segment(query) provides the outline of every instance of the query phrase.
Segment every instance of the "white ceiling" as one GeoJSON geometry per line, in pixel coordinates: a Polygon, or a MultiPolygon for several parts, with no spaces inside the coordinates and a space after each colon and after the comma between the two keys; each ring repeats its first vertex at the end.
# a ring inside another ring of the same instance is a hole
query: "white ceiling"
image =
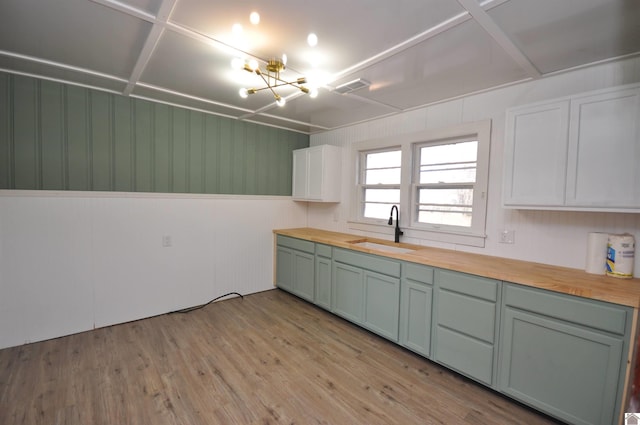
{"type": "Polygon", "coordinates": [[[333,0],[313,1],[287,0],[0,0],[0,71],[50,79],[207,111],[211,113],[286,128],[310,134],[399,112],[468,94],[622,57],[640,54],[640,0],[333,0]],[[271,94],[263,90],[243,100],[237,93],[241,87],[261,87],[259,76],[230,68],[233,57],[256,58],[262,62],[285,53],[289,56],[284,78],[319,75],[323,84],[316,100],[290,88],[279,92],[288,99],[285,107],[277,107],[271,94]],[[358,78],[369,80],[371,86],[346,94],[333,93],[334,87],[358,78]],[[319,45],[310,48],[305,41],[309,32],[318,34],[319,45]],[[262,20],[257,26],[249,23],[249,13],[258,10],[262,20]],[[235,22],[244,26],[241,36],[234,35],[231,30],[235,22]]]}

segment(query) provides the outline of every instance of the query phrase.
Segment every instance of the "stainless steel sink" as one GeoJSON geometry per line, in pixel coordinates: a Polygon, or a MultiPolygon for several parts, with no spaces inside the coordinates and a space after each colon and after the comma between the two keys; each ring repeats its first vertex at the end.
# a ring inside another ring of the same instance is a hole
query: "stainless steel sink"
{"type": "Polygon", "coordinates": [[[388,245],[367,241],[362,241],[358,242],[352,242],[353,245],[365,248],[381,251],[393,253],[407,253],[415,251],[415,249],[393,246],[388,245]]]}

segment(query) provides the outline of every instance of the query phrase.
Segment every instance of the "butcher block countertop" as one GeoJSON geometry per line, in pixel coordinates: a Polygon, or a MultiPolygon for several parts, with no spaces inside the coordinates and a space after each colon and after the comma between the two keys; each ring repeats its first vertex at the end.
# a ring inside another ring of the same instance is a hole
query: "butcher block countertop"
{"type": "Polygon", "coordinates": [[[640,279],[623,279],[586,273],[582,270],[484,255],[403,243],[397,244],[387,240],[310,228],[274,229],[275,234],[297,238],[353,250],[466,273],[582,297],[619,304],[636,308],[640,308],[640,279]],[[359,246],[355,243],[364,241],[391,246],[413,249],[415,250],[407,253],[397,253],[359,246]]]}

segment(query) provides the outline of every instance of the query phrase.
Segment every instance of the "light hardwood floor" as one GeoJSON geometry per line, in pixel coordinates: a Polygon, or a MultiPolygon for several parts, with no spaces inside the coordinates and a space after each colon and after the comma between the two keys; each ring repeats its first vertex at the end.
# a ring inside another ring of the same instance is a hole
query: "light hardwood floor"
{"type": "Polygon", "coordinates": [[[0,350],[0,424],[148,425],[249,424],[506,424],[551,424],[555,422],[387,341],[282,291],[276,289],[239,298],[228,299],[185,314],[170,314],[33,344],[0,350]]]}

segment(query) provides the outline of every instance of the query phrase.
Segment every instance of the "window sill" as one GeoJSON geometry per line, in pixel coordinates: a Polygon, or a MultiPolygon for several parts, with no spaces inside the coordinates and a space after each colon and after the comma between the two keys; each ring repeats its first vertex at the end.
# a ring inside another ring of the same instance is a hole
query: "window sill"
{"type": "MultiPolygon", "coordinates": [[[[421,240],[425,240],[461,245],[484,248],[485,244],[486,235],[464,234],[465,233],[442,232],[400,226],[404,233],[403,237],[421,240]]],[[[384,224],[378,224],[353,221],[348,221],[348,229],[387,235],[393,238],[394,232],[394,227],[384,224]]]]}

